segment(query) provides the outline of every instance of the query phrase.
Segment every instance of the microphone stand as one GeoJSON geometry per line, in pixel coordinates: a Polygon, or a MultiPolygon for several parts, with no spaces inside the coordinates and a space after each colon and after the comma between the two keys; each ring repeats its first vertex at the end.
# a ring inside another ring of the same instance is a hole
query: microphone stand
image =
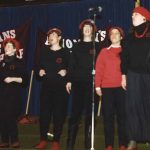
{"type": "MultiPolygon", "coordinates": [[[[93,46],[93,57],[92,68],[93,66],[92,73],[92,114],[91,129],[91,150],[95,150],[94,147],[94,133],[95,135],[94,131],[95,119],[95,103],[94,98],[95,100],[95,93],[94,95],[95,91],[95,60],[96,56],[95,41],[95,35],[96,31],[94,29],[93,32],[93,36],[92,40],[93,46]]],[[[95,25],[96,19],[97,12],[95,11],[93,11],[94,15],[93,13],[93,19],[95,25]]]]}

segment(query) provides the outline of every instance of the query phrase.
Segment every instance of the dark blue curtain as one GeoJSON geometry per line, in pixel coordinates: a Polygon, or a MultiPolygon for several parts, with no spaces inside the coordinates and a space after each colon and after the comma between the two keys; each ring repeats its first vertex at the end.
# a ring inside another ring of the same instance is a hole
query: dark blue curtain
{"type": "MultiPolygon", "coordinates": [[[[84,19],[88,18],[92,18],[92,15],[88,11],[89,7],[101,6],[103,9],[96,21],[98,29],[103,29],[110,25],[121,26],[125,31],[127,33],[129,29],[131,22],[131,13],[134,6],[134,0],[83,0],[79,2],[74,2],[55,4],[50,4],[32,5],[26,6],[8,7],[4,7],[0,8],[0,31],[4,31],[12,28],[18,26],[31,18],[32,21],[29,39],[29,42],[27,46],[28,51],[27,56],[27,67],[30,75],[30,73],[33,67],[36,43],[36,38],[37,32],[39,28],[46,32],[49,28],[56,27],[60,28],[63,32],[63,36],[66,40],[67,38],[74,39],[78,38],[78,27],[80,22],[84,19]]],[[[40,84],[34,77],[33,81],[29,113],[33,115],[37,115],[39,111],[39,100],[40,84]]],[[[28,90],[26,88],[23,95],[23,105],[22,112],[25,112],[27,93],[28,90]]],[[[150,8],[150,1],[146,0],[141,1],[142,5],[146,7],[146,8],[150,8]]]]}

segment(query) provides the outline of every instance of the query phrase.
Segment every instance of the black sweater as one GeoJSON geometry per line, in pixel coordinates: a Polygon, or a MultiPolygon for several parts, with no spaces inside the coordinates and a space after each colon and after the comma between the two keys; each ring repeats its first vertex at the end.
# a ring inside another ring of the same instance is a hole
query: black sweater
{"type": "MultiPolygon", "coordinates": [[[[76,43],[76,44],[73,48],[69,65],[69,78],[70,82],[75,81],[88,81],[92,79],[93,62],[93,46],[92,42],[84,42],[80,41],[82,42],[76,43]]],[[[98,54],[98,53],[100,49],[98,42],[97,44],[96,42],[96,58],[98,54]]]]}
{"type": "Polygon", "coordinates": [[[3,60],[3,61],[0,67],[0,119],[6,119],[4,120],[15,119],[13,118],[17,119],[18,115],[20,114],[21,106],[22,89],[28,85],[28,76],[26,68],[24,62],[20,59],[19,59],[14,56],[10,56],[3,60]],[[5,83],[4,80],[4,79],[8,77],[21,77],[22,79],[22,83],[13,82],[9,83],[5,83]]]}
{"type": "Polygon", "coordinates": [[[28,84],[28,74],[24,64],[23,60],[16,58],[16,56],[10,56],[12,57],[8,57],[8,59],[6,59],[10,61],[5,61],[6,60],[5,58],[1,64],[0,69],[0,79],[1,85],[9,87],[14,87],[14,88],[23,86],[22,87],[29,85],[28,84]],[[13,82],[9,83],[9,84],[4,82],[4,79],[7,77],[18,77],[22,78],[22,82],[21,84],[16,82],[13,82]]]}
{"type": "Polygon", "coordinates": [[[57,83],[59,84],[60,81],[64,82],[64,78],[66,81],[66,75],[65,77],[61,77],[58,73],[60,70],[65,69],[67,70],[68,69],[69,55],[69,51],[66,49],[61,48],[60,50],[54,51],[49,48],[49,46],[47,46],[43,49],[42,49],[41,53],[40,62],[40,66],[39,70],[44,69],[46,73],[46,75],[42,78],[46,80],[43,81],[48,81],[48,84],[52,83],[56,84],[57,83]]]}
{"type": "Polygon", "coordinates": [[[148,24],[146,23],[144,23],[134,28],[133,33],[129,34],[129,35],[125,41],[123,43],[123,47],[122,45],[123,50],[121,54],[121,66],[122,74],[127,74],[128,69],[129,70],[139,73],[148,73],[147,63],[148,55],[150,51],[150,29],[148,24]],[[140,38],[135,36],[135,33],[139,34],[137,35],[141,35],[146,31],[148,32],[144,35],[145,36],[140,38]]]}

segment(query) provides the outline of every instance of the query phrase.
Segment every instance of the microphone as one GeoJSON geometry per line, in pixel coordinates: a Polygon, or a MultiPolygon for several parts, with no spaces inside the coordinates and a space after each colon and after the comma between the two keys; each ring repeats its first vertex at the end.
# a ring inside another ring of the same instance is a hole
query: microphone
{"type": "Polygon", "coordinates": [[[98,7],[92,7],[87,10],[90,12],[101,12],[102,11],[102,7],[100,6],[96,6],[98,7]]]}

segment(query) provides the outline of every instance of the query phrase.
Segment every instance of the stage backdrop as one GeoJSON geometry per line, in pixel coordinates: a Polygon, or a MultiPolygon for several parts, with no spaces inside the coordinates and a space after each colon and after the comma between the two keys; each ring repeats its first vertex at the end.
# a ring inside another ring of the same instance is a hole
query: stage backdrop
{"type": "MultiPolygon", "coordinates": [[[[37,36],[39,32],[39,28],[42,32],[46,32],[50,28],[57,27],[61,29],[63,33],[64,44],[71,48],[73,44],[72,43],[73,39],[78,39],[78,27],[80,22],[84,19],[88,18],[92,18],[94,16],[87,10],[92,7],[102,6],[102,12],[98,16],[96,20],[96,24],[98,28],[98,33],[103,40],[105,34],[103,31],[108,27],[113,25],[117,26],[121,26],[125,31],[127,33],[129,29],[131,22],[131,12],[134,7],[135,0],[82,0],[79,2],[75,2],[56,4],[50,4],[34,5],[26,6],[8,7],[4,7],[0,8],[0,30],[1,32],[13,29],[23,24],[29,20],[31,20],[30,31],[28,37],[28,42],[26,46],[27,58],[26,56],[27,62],[27,68],[30,75],[34,65],[35,50],[36,48],[36,42],[37,36]]],[[[33,77],[33,81],[31,93],[31,98],[29,108],[29,114],[34,115],[38,115],[39,111],[39,102],[40,82],[33,77]]],[[[28,88],[24,92],[22,102],[23,100],[22,107],[23,114],[25,111],[28,92],[28,88]]],[[[150,1],[144,0],[140,3],[147,8],[150,8],[150,1]]]]}

